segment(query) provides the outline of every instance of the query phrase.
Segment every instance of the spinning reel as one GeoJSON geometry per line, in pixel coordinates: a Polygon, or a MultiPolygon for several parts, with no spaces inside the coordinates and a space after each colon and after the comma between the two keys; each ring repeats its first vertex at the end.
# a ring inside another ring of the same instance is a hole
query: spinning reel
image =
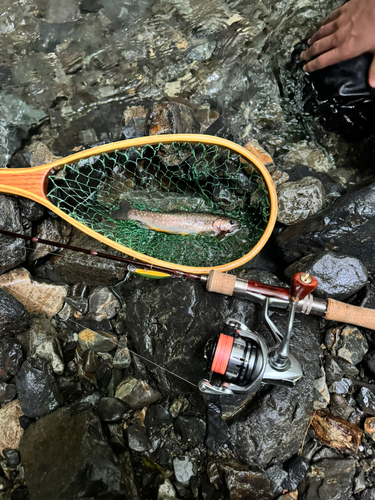
{"type": "Polygon", "coordinates": [[[226,319],[226,326],[223,333],[206,343],[205,357],[208,361],[210,373],[209,379],[202,379],[198,385],[201,392],[209,394],[229,394],[255,392],[262,383],[293,386],[303,375],[301,366],[297,359],[290,353],[289,348],[297,303],[302,300],[317,287],[317,280],[311,275],[304,273],[298,273],[292,277],[289,298],[289,315],[287,329],[284,337],[279,331],[268,315],[268,309],[272,301],[271,297],[259,295],[258,300],[263,306],[263,318],[275,340],[275,344],[269,348],[261,335],[252,331],[240,321],[230,318],[226,319]]]}

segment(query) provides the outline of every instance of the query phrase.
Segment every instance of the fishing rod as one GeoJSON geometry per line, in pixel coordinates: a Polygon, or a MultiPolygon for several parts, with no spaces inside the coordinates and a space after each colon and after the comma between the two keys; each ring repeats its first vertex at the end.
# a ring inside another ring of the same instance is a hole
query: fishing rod
{"type": "Polygon", "coordinates": [[[359,326],[375,330],[375,310],[350,305],[331,299],[321,299],[311,295],[318,284],[317,279],[307,273],[299,272],[292,277],[290,287],[280,287],[256,282],[213,270],[208,275],[200,275],[182,272],[124,257],[116,256],[0,229],[0,234],[71,250],[126,263],[129,271],[148,277],[165,278],[170,277],[192,280],[205,284],[208,291],[249,300],[262,305],[262,318],[276,342],[270,348],[259,333],[251,331],[247,326],[233,318],[227,318],[223,332],[206,344],[205,355],[209,368],[209,376],[198,383],[201,393],[218,394],[231,394],[257,391],[261,383],[293,386],[303,375],[301,365],[290,351],[290,342],[296,313],[321,316],[326,319],[359,326]],[[290,311],[285,334],[281,333],[268,314],[270,306],[290,311]]]}

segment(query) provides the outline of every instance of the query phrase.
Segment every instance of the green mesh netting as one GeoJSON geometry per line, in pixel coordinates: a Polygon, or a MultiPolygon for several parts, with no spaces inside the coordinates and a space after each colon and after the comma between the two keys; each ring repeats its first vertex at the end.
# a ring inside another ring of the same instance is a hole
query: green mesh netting
{"type": "Polygon", "coordinates": [[[226,148],[201,144],[180,143],[147,145],[92,157],[64,167],[49,177],[48,199],[61,210],[88,227],[118,243],[152,257],[183,265],[203,267],[221,265],[237,259],[250,251],[260,238],[267,224],[269,216],[269,197],[263,180],[255,167],[239,155],[226,148]],[[189,235],[173,234],[147,229],[135,221],[115,220],[112,215],[120,206],[121,200],[125,200],[138,209],[158,212],[185,211],[188,218],[190,213],[208,213],[232,217],[241,223],[241,228],[233,234],[228,234],[222,239],[207,234],[189,235]]]}

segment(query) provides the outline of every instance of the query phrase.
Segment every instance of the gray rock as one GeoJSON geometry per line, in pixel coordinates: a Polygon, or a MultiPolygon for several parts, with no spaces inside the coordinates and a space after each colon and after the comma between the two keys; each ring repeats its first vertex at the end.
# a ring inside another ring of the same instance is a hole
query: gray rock
{"type": "Polygon", "coordinates": [[[373,392],[369,389],[365,387],[362,387],[359,392],[358,397],[357,395],[357,400],[360,407],[363,412],[368,415],[375,415],[375,396],[373,392]]]}
{"type": "Polygon", "coordinates": [[[60,406],[63,402],[62,397],[57,385],[48,361],[37,362],[29,359],[23,363],[17,375],[16,381],[19,397],[19,401],[23,412],[27,417],[34,418],[38,418],[51,412],[60,406]]]}
{"type": "Polygon", "coordinates": [[[191,446],[198,446],[199,444],[203,444],[205,438],[206,430],[206,423],[203,419],[190,415],[183,414],[178,417],[177,418],[174,424],[174,428],[177,433],[181,436],[183,442],[187,443],[191,446]]]}
{"type": "Polygon", "coordinates": [[[133,378],[128,378],[119,383],[116,389],[115,397],[120,399],[130,406],[133,409],[140,409],[153,403],[157,401],[160,395],[159,392],[150,386],[146,382],[133,378]]]}
{"type": "Polygon", "coordinates": [[[58,333],[52,325],[51,322],[43,318],[33,318],[32,322],[28,331],[28,340],[29,354],[33,357],[41,358],[50,361],[53,371],[58,375],[62,375],[64,371],[64,364],[61,349],[58,338],[58,333]]]}
{"type": "Polygon", "coordinates": [[[16,385],[12,384],[8,384],[4,382],[0,382],[0,404],[6,403],[14,399],[17,393],[17,389],[16,385]]]}
{"type": "Polygon", "coordinates": [[[368,344],[366,339],[357,327],[347,325],[345,326],[334,327],[327,330],[325,338],[325,344],[331,353],[353,365],[356,365],[361,362],[368,350],[368,344]]]}
{"type": "MultiPolygon", "coordinates": [[[[89,286],[112,285],[123,279],[126,269],[126,264],[106,259],[72,251],[73,250],[64,250],[59,253],[59,258],[54,265],[54,269],[66,283],[72,284],[77,282],[77,277],[89,286]]],[[[70,241],[70,245],[81,247],[116,255],[114,250],[94,240],[83,233],[73,230],[73,235],[70,241]]],[[[117,255],[122,255],[118,251],[117,255]]]]}
{"type": "Polygon", "coordinates": [[[163,478],[163,483],[159,486],[157,500],[177,500],[176,493],[176,491],[171,482],[168,478],[163,478]]]}
{"type": "Polygon", "coordinates": [[[299,181],[287,182],[278,187],[277,191],[278,201],[278,221],[287,225],[291,225],[302,221],[308,217],[317,213],[323,208],[326,196],[322,182],[318,179],[311,177],[306,177],[299,181]]]}
{"type": "Polygon", "coordinates": [[[42,217],[44,213],[45,207],[34,201],[27,198],[20,197],[18,200],[20,209],[22,215],[28,219],[34,221],[38,220],[42,217]]]}
{"type": "MultiPolygon", "coordinates": [[[[291,344],[291,350],[301,363],[304,377],[292,388],[273,387],[269,386],[261,393],[262,397],[256,398],[256,404],[250,406],[246,411],[246,415],[234,423],[230,428],[231,438],[228,444],[238,455],[240,459],[249,464],[256,462],[261,466],[266,466],[274,457],[283,462],[298,452],[310,420],[314,402],[314,381],[320,374],[319,360],[320,348],[320,337],[318,321],[316,318],[299,315],[295,321],[291,344]]],[[[281,331],[285,331],[286,323],[286,315],[275,311],[272,318],[275,323],[280,326],[281,331]]]]}
{"type": "Polygon", "coordinates": [[[182,413],[188,408],[189,404],[188,400],[182,396],[181,395],[172,401],[172,402],[170,406],[169,411],[172,417],[175,418],[182,413]]]}
{"type": "Polygon", "coordinates": [[[334,393],[342,395],[344,395],[348,394],[352,384],[351,380],[346,378],[343,378],[342,380],[334,382],[330,385],[329,390],[331,394],[334,393]]]}
{"type": "Polygon", "coordinates": [[[130,352],[127,346],[127,343],[125,337],[122,337],[118,342],[118,346],[115,355],[113,359],[113,366],[114,368],[123,369],[128,368],[131,364],[131,357],[130,352]]]}
{"type": "Polygon", "coordinates": [[[374,232],[375,218],[375,183],[372,183],[342,196],[327,208],[306,220],[292,226],[283,231],[277,238],[277,244],[283,258],[289,263],[296,261],[309,254],[320,252],[325,249],[357,258],[360,256],[362,263],[371,273],[375,271],[375,266],[373,256],[373,250],[375,239],[374,232]]]}
{"type": "Polygon", "coordinates": [[[284,469],[278,465],[275,465],[268,468],[265,472],[270,482],[272,494],[276,495],[282,493],[284,488],[284,484],[288,477],[288,473],[284,469]]]}
{"type": "Polygon", "coordinates": [[[145,425],[148,427],[153,427],[158,426],[164,424],[169,424],[172,419],[170,414],[167,409],[160,405],[156,404],[151,406],[147,410],[145,420],[145,425]]]}
{"type": "Polygon", "coordinates": [[[5,335],[22,333],[28,328],[30,320],[30,316],[23,305],[11,295],[0,288],[0,338],[4,337],[5,335]]]}
{"type": "Polygon", "coordinates": [[[206,447],[212,452],[217,453],[220,451],[220,448],[228,443],[231,437],[230,429],[228,425],[222,418],[221,411],[216,405],[212,403],[208,403],[207,416],[207,430],[205,442],[206,447]]]}
{"type": "Polygon", "coordinates": [[[345,420],[349,420],[348,419],[352,413],[353,413],[354,409],[346,400],[342,395],[338,394],[332,394],[330,404],[330,410],[333,415],[338,416],[345,420]]]}
{"type": "Polygon", "coordinates": [[[126,407],[125,403],[116,398],[104,397],[99,400],[98,407],[97,412],[98,410],[98,415],[101,421],[106,422],[115,422],[121,419],[122,416],[125,412],[126,407]]]}
{"type": "Polygon", "coordinates": [[[310,468],[310,464],[308,460],[300,456],[296,456],[292,461],[288,463],[287,469],[288,473],[287,477],[285,480],[283,485],[285,490],[291,491],[295,491],[300,483],[305,477],[307,473],[310,468]]]}
{"type": "Polygon", "coordinates": [[[135,424],[128,427],[125,432],[127,437],[128,443],[129,448],[134,451],[139,452],[143,452],[149,450],[151,447],[151,443],[148,437],[144,428],[139,424],[135,424]]]}
{"type": "Polygon", "coordinates": [[[20,464],[20,459],[19,452],[15,449],[11,449],[7,448],[2,450],[2,453],[7,462],[7,466],[13,468],[18,467],[16,466],[20,464]]]}
{"type": "Polygon", "coordinates": [[[343,371],[337,361],[337,359],[335,356],[327,355],[325,358],[325,370],[326,374],[327,384],[330,385],[333,383],[342,379],[344,375],[343,371]]]}
{"type": "Polygon", "coordinates": [[[375,500],[375,488],[369,488],[364,491],[361,492],[360,497],[361,500],[375,500]]]}
{"type": "Polygon", "coordinates": [[[110,291],[106,286],[100,286],[95,288],[89,298],[89,309],[90,317],[99,322],[103,321],[105,319],[112,319],[116,315],[117,311],[120,307],[120,304],[114,295],[110,291]]]}
{"type": "Polygon", "coordinates": [[[162,134],[195,133],[200,132],[200,125],[193,112],[188,106],[175,102],[164,101],[154,104],[147,118],[147,124],[149,128],[149,135],[162,134]]]}
{"type": "Polygon", "coordinates": [[[299,500],[315,500],[319,498],[326,500],[339,500],[337,499],[353,500],[352,487],[353,489],[353,482],[356,471],[357,462],[352,459],[333,460],[331,459],[323,459],[314,463],[306,477],[299,487],[299,500]]]}
{"type": "Polygon", "coordinates": [[[190,479],[196,474],[193,464],[189,458],[189,457],[185,456],[180,458],[177,457],[173,459],[173,467],[176,480],[186,487],[189,483],[190,479]]]}
{"type": "Polygon", "coordinates": [[[89,349],[89,350],[84,351],[81,357],[82,367],[83,371],[87,373],[95,373],[97,369],[99,364],[98,357],[93,349],[89,349]]]}
{"type": "Polygon", "coordinates": [[[306,256],[294,263],[285,270],[285,274],[289,279],[297,272],[302,269],[311,274],[318,280],[318,285],[313,294],[319,297],[330,298],[340,300],[344,300],[358,291],[366,284],[368,274],[367,270],[360,260],[354,257],[343,255],[328,251],[306,256]]]}
{"type": "MultiPolygon", "coordinates": [[[[69,229],[67,229],[68,224],[60,220],[49,218],[43,220],[37,225],[36,236],[39,238],[60,243],[67,243],[68,241],[67,233],[71,233],[69,229]]],[[[28,254],[28,260],[33,261],[40,259],[51,253],[59,250],[57,246],[43,244],[38,242],[34,244],[34,250],[28,254]]]]}
{"type": "Polygon", "coordinates": [[[23,361],[23,354],[21,345],[13,338],[5,338],[0,344],[0,381],[7,381],[11,378],[17,375],[23,361]]]}
{"type": "MultiPolygon", "coordinates": [[[[9,236],[0,235],[0,274],[17,266],[26,260],[26,255],[25,242],[26,241],[9,236]]],[[[0,228],[3,229],[19,233],[24,233],[21,222],[20,215],[16,198],[8,197],[10,196],[0,195],[0,228]]]]}
{"type": "Polygon", "coordinates": [[[87,328],[80,331],[78,335],[78,341],[83,351],[84,350],[92,349],[95,352],[109,352],[113,350],[117,345],[117,339],[115,336],[103,331],[87,328]]]}
{"type": "MultiPolygon", "coordinates": [[[[356,494],[366,489],[366,482],[365,475],[363,470],[360,470],[360,471],[356,476],[354,480],[354,488],[353,492],[356,494]]],[[[374,493],[375,495],[375,490],[374,493]]]]}
{"type": "Polygon", "coordinates": [[[37,498],[41,500],[61,500],[77,498],[91,498],[93,494],[97,498],[110,498],[116,500],[127,497],[127,492],[123,488],[121,481],[121,469],[117,460],[102,431],[99,419],[89,410],[82,408],[66,407],[57,410],[41,419],[26,429],[20,444],[20,452],[25,470],[25,476],[31,498],[37,498]],[[41,470],[48,470],[48,476],[40,475],[41,470]],[[56,443],[64,443],[63,448],[56,448],[56,443]]]}

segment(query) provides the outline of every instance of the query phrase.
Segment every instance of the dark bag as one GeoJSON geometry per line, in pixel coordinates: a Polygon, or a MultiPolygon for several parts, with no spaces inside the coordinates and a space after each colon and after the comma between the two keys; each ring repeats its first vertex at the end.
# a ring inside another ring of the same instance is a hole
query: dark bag
{"type": "Polygon", "coordinates": [[[366,53],[349,60],[341,62],[323,69],[312,72],[309,76],[318,94],[319,99],[327,99],[340,96],[345,97],[375,97],[375,90],[370,87],[368,83],[368,75],[373,56],[368,53],[366,53]]]}

